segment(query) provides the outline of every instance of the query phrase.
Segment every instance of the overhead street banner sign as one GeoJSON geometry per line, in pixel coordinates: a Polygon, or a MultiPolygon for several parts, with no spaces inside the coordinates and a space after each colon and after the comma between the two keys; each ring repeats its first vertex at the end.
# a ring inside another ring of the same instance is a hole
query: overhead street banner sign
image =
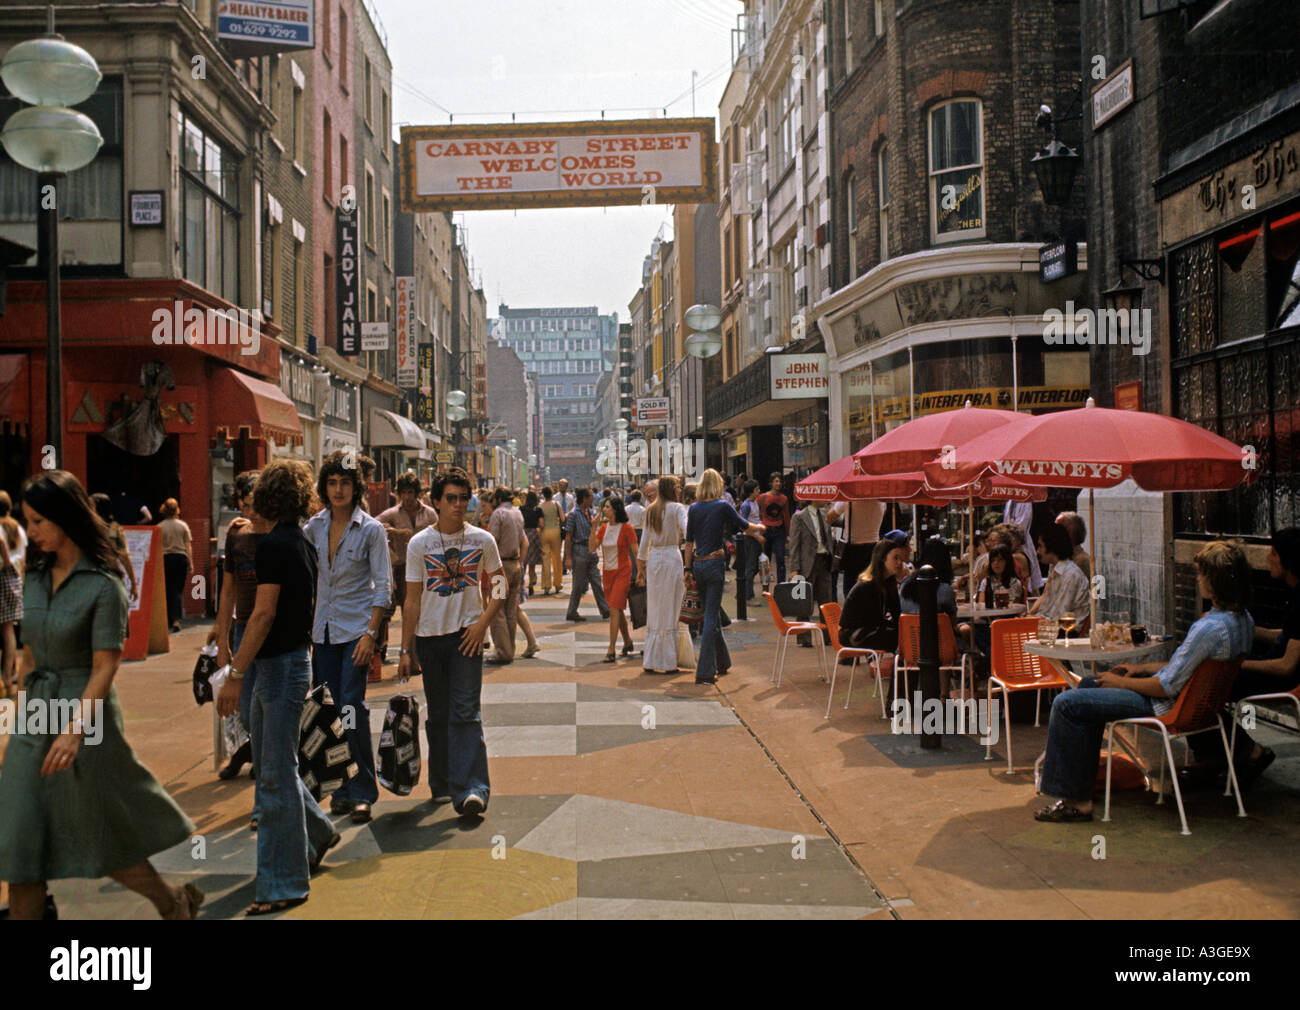
{"type": "Polygon", "coordinates": [[[574,123],[403,127],[401,134],[402,193],[401,209],[405,212],[588,206],[713,203],[718,199],[714,120],[695,118],[574,123]]]}

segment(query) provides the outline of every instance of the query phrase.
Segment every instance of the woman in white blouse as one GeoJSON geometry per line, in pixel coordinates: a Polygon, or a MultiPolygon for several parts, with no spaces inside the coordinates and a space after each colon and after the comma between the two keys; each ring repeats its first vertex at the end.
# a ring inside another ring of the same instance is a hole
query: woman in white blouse
{"type": "Polygon", "coordinates": [[[640,552],[637,557],[637,584],[647,586],[647,623],[642,667],[646,673],[676,673],[678,666],[679,644],[679,615],[685,591],[683,576],[683,561],[680,545],[686,531],[687,509],[678,501],[677,482],[671,477],[661,477],[657,483],[658,497],[645,513],[640,552]]]}

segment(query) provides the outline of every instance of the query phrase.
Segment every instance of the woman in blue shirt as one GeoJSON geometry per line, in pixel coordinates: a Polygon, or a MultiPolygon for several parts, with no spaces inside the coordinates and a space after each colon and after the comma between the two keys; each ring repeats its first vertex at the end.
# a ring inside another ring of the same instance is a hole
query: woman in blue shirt
{"type": "Polygon", "coordinates": [[[1246,611],[1252,572],[1241,547],[1226,542],[1211,542],[1194,557],[1199,595],[1210,599],[1213,607],[1193,624],[1171,660],[1156,671],[1150,669],[1157,664],[1119,665],[1094,677],[1085,677],[1076,689],[1064,691],[1053,701],[1040,791],[1058,800],[1035,813],[1036,820],[1054,822],[1091,821],[1101,742],[1106,724],[1116,719],[1157,716],[1167,714],[1203,660],[1232,660],[1247,654],[1254,637],[1254,621],[1246,611]]]}
{"type": "Polygon", "coordinates": [[[696,669],[696,683],[716,683],[715,675],[724,675],[730,671],[731,659],[720,627],[720,608],[725,575],[725,539],[736,533],[744,531],[755,537],[763,535],[763,525],[744,521],[732,505],[721,499],[723,481],[717,470],[707,469],[701,477],[695,502],[688,509],[685,551],[685,570],[693,575],[704,600],[704,614],[700,638],[700,654],[696,669]]]}

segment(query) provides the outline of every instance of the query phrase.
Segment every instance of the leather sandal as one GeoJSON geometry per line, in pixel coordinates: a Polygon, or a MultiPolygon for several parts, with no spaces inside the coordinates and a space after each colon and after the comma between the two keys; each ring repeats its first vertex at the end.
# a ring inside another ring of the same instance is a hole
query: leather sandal
{"type": "Polygon", "coordinates": [[[1045,822],[1056,823],[1091,822],[1093,818],[1092,813],[1080,811],[1074,804],[1064,800],[1059,800],[1054,803],[1037,811],[1034,815],[1036,820],[1045,822]]]}
{"type": "Polygon", "coordinates": [[[283,900],[274,902],[254,902],[246,911],[245,916],[250,917],[275,914],[301,906],[309,900],[307,896],[300,898],[283,900]]]}

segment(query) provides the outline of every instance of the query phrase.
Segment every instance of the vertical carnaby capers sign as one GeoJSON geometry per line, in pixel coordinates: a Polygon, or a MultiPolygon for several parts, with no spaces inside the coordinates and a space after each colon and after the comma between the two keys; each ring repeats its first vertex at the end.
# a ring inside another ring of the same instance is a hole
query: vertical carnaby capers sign
{"type": "Polygon", "coordinates": [[[359,272],[357,222],[357,211],[355,207],[349,212],[338,210],[336,218],[336,248],[337,252],[336,301],[338,325],[338,350],[341,355],[352,356],[360,354],[359,291],[359,272]]]}

